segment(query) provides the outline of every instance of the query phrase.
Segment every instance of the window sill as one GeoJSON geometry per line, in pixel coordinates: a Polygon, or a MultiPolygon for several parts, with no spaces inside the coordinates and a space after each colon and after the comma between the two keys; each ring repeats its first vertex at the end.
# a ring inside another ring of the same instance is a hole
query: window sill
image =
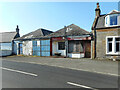
{"type": "Polygon", "coordinates": [[[76,54],[80,54],[85,52],[67,52],[69,53],[76,54]]]}
{"type": "Polygon", "coordinates": [[[119,54],[117,53],[110,54],[108,53],[107,52],[106,56],[120,56],[120,52],[119,54]]]}

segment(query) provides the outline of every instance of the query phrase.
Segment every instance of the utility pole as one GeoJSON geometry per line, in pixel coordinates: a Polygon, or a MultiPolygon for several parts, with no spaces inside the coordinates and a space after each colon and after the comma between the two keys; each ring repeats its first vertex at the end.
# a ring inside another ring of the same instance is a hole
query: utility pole
{"type": "Polygon", "coordinates": [[[66,56],[67,58],[68,50],[68,42],[67,38],[66,29],[67,29],[65,25],[64,27],[64,33],[65,31],[64,35],[65,39],[65,44],[66,56]]]}

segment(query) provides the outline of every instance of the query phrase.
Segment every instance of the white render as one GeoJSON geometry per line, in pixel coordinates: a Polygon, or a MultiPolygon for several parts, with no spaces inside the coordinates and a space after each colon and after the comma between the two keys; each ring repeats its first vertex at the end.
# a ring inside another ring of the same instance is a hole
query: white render
{"type": "Polygon", "coordinates": [[[12,50],[0,50],[0,56],[7,56],[12,54],[12,50]]]}
{"type": "MultiPolygon", "coordinates": [[[[58,41],[53,41],[52,44],[52,54],[54,57],[55,53],[61,53],[62,56],[66,56],[66,50],[58,50],[58,41]]],[[[60,42],[62,42],[61,40],[60,42]]]]}
{"type": "Polygon", "coordinates": [[[84,56],[84,53],[77,54],[73,53],[68,53],[68,57],[73,58],[84,58],[85,54],[84,56]]]}
{"type": "Polygon", "coordinates": [[[13,53],[16,55],[18,55],[18,45],[19,41],[14,41],[13,49],[13,53]]]}
{"type": "Polygon", "coordinates": [[[24,41],[22,42],[23,48],[23,55],[32,55],[32,41],[24,41]]]}

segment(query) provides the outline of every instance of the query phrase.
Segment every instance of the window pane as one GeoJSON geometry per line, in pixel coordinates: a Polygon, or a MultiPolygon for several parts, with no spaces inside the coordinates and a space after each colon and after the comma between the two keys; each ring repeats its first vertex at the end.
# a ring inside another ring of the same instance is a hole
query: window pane
{"type": "Polygon", "coordinates": [[[58,42],[58,50],[65,50],[65,42],[58,42]]]}
{"type": "Polygon", "coordinates": [[[80,45],[80,52],[84,52],[84,48],[82,42],[80,45]]]}
{"type": "Polygon", "coordinates": [[[107,23],[107,16],[106,18],[106,25],[107,23]]]}
{"type": "Polygon", "coordinates": [[[116,52],[120,52],[120,43],[118,41],[116,44],[116,52]]]}
{"type": "Polygon", "coordinates": [[[109,43],[109,52],[112,52],[112,43],[109,43]]]}
{"type": "Polygon", "coordinates": [[[111,16],[110,19],[110,25],[117,25],[117,16],[111,16]]]}
{"type": "Polygon", "coordinates": [[[73,41],[69,41],[68,46],[68,52],[71,53],[73,52],[74,46],[74,42],[73,41]]]}
{"type": "Polygon", "coordinates": [[[119,38],[115,38],[116,41],[120,41],[120,36],[119,38]]]}
{"type": "Polygon", "coordinates": [[[108,41],[112,41],[114,39],[112,38],[108,38],[108,41]]]}
{"type": "Polygon", "coordinates": [[[69,45],[68,52],[71,53],[77,53],[84,52],[84,50],[83,45],[81,41],[69,41],[69,45]]]}
{"type": "Polygon", "coordinates": [[[33,46],[37,46],[37,41],[33,41],[33,46]]]}
{"type": "Polygon", "coordinates": [[[80,46],[79,42],[76,42],[76,52],[80,52],[80,46]]]}

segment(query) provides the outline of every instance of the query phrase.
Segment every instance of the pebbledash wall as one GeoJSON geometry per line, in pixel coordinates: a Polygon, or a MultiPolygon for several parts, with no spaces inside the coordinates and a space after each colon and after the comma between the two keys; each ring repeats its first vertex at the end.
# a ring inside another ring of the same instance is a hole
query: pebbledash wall
{"type": "Polygon", "coordinates": [[[23,55],[32,55],[32,45],[33,47],[32,41],[23,41],[22,43],[23,55]]]}
{"type": "Polygon", "coordinates": [[[106,53],[107,48],[106,44],[107,44],[106,38],[108,37],[106,36],[120,36],[120,28],[119,30],[117,29],[103,29],[101,30],[96,30],[96,37],[97,35],[96,40],[97,38],[96,45],[96,50],[97,54],[96,52],[96,58],[120,58],[120,56],[119,56],[115,55],[117,56],[109,55],[106,53]]]}

